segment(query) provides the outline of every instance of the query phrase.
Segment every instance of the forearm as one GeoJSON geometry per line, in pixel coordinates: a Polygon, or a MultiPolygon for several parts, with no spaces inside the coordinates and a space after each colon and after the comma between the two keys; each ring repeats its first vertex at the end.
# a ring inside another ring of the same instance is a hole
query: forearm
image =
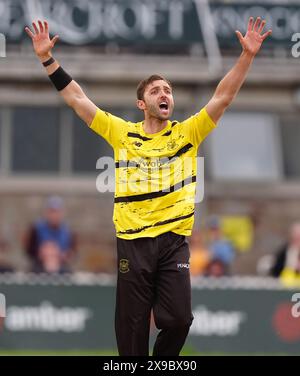
{"type": "Polygon", "coordinates": [[[221,81],[218,86],[212,98],[206,106],[206,109],[209,115],[216,124],[232,102],[239,91],[242,85],[245,80],[250,67],[253,61],[254,56],[243,51],[240,57],[235,65],[229,72],[221,81]]]}
{"type": "MultiPolygon", "coordinates": [[[[64,100],[69,106],[74,107],[74,104],[77,98],[83,98],[85,94],[84,93],[79,84],[73,80],[62,90],[58,92],[63,98],[64,100]]],[[[50,76],[60,67],[60,63],[56,60],[55,59],[54,62],[48,66],[44,67],[49,77],[50,76]]],[[[41,63],[45,63],[47,61],[52,58],[52,54],[46,54],[48,55],[38,57],[41,63]]]]}
{"type": "Polygon", "coordinates": [[[43,21],[38,20],[38,27],[36,22],[32,23],[34,31],[27,27],[25,29],[30,38],[32,39],[34,50],[41,63],[43,64],[48,75],[53,84],[64,100],[68,105],[72,107],[77,114],[87,125],[91,125],[98,109],[96,105],[87,97],[81,88],[72,78],[67,72],[66,73],[56,60],[52,58],[52,54],[51,52],[60,36],[57,35],[50,39],[49,32],[49,26],[47,21],[41,22],[43,21]]]}
{"type": "Polygon", "coordinates": [[[241,88],[246,78],[248,72],[254,59],[254,56],[248,53],[243,51],[240,57],[235,65],[221,81],[218,86],[215,93],[215,97],[222,99],[229,105],[233,100],[241,88]]]}
{"type": "Polygon", "coordinates": [[[213,96],[206,106],[207,113],[216,124],[219,121],[222,115],[232,102],[241,88],[245,80],[254,58],[259,51],[263,42],[273,31],[270,30],[263,34],[262,33],[266,22],[262,21],[259,16],[254,23],[253,17],[250,17],[246,34],[244,37],[237,29],[236,34],[241,44],[243,51],[240,57],[235,65],[219,84],[213,96]]]}

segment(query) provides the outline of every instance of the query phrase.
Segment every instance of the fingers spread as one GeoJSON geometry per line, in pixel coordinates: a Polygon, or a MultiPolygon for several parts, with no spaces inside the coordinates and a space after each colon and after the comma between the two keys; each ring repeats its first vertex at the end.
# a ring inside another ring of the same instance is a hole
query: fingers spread
{"type": "Polygon", "coordinates": [[[241,44],[243,45],[244,42],[242,34],[241,35],[240,31],[236,30],[238,31],[235,32],[241,44]]]}
{"type": "Polygon", "coordinates": [[[248,24],[248,31],[252,31],[253,27],[253,17],[250,17],[248,24]]]}
{"type": "Polygon", "coordinates": [[[44,28],[43,23],[39,20],[38,19],[39,29],[40,27],[40,32],[43,33],[44,32],[44,28]]]}
{"type": "Polygon", "coordinates": [[[28,34],[30,38],[34,38],[34,35],[31,30],[27,27],[26,26],[25,30],[27,34],[28,34]]]}
{"type": "Polygon", "coordinates": [[[38,34],[39,34],[39,31],[37,27],[35,22],[32,23],[35,33],[38,34]]]}
{"type": "Polygon", "coordinates": [[[57,36],[56,34],[51,41],[52,45],[53,48],[59,38],[58,34],[57,36]]]}
{"type": "Polygon", "coordinates": [[[49,33],[49,26],[47,21],[44,21],[44,29],[45,33],[49,33]]]}
{"type": "Polygon", "coordinates": [[[262,18],[258,17],[257,18],[254,25],[253,30],[254,31],[258,31],[259,26],[261,21],[261,19],[262,18]]]}
{"type": "Polygon", "coordinates": [[[263,20],[260,25],[258,31],[258,32],[260,35],[263,30],[266,23],[266,22],[267,21],[263,20]]]}
{"type": "Polygon", "coordinates": [[[262,35],[263,40],[264,40],[269,36],[272,34],[272,30],[270,30],[268,31],[262,35]]]}

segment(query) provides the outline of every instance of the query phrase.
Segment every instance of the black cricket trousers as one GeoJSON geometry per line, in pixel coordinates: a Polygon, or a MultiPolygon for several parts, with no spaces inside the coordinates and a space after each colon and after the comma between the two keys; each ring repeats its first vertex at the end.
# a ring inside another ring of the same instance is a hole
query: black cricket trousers
{"type": "Polygon", "coordinates": [[[160,330],[155,343],[153,351],[153,356],[178,356],[183,346],[189,331],[193,318],[191,307],[191,289],[189,267],[189,249],[185,237],[172,232],[168,232],[153,238],[141,238],[130,240],[117,238],[118,268],[115,321],[115,327],[119,356],[149,356],[149,336],[151,312],[152,308],[156,327],[160,330]]]}

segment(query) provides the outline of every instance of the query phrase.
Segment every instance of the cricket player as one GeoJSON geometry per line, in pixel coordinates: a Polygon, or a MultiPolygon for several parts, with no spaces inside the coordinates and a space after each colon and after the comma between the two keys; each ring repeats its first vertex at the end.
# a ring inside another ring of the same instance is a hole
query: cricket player
{"type": "Polygon", "coordinates": [[[90,128],[105,139],[114,148],[115,158],[116,180],[113,218],[116,230],[118,259],[118,275],[115,320],[115,327],[119,354],[123,356],[128,355],[145,356],[149,355],[149,340],[150,318],[152,309],[156,326],[160,330],[153,349],[153,356],[178,356],[183,346],[193,319],[191,307],[191,290],[189,268],[189,249],[185,237],[191,234],[194,218],[194,203],[196,179],[196,159],[198,146],[214,128],[241,88],[250,67],[264,40],[271,34],[271,30],[264,33],[265,20],[249,18],[248,28],[245,37],[238,31],[235,31],[242,47],[242,53],[235,65],[219,84],[213,96],[204,108],[183,122],[170,121],[174,108],[172,85],[168,80],[159,75],[153,75],[139,83],[137,91],[137,106],[144,114],[144,121],[137,123],[128,122],[100,109],[88,98],[79,85],[60,65],[52,55],[52,51],[59,37],[56,35],[50,40],[48,23],[44,21],[32,22],[33,29],[26,27],[26,32],[32,40],[35,53],[44,67],[50,79],[64,100],[90,128]],[[190,165],[186,168],[185,161],[192,161],[190,165]]]}

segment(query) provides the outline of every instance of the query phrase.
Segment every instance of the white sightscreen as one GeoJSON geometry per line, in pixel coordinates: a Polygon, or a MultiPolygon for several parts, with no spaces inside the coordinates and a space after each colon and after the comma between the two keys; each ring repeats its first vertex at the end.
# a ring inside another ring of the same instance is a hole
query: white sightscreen
{"type": "Polygon", "coordinates": [[[210,137],[210,159],[211,175],[213,179],[227,179],[246,180],[276,180],[282,177],[282,159],[279,138],[279,132],[277,118],[271,114],[255,113],[228,113],[224,115],[217,128],[210,137]]]}

